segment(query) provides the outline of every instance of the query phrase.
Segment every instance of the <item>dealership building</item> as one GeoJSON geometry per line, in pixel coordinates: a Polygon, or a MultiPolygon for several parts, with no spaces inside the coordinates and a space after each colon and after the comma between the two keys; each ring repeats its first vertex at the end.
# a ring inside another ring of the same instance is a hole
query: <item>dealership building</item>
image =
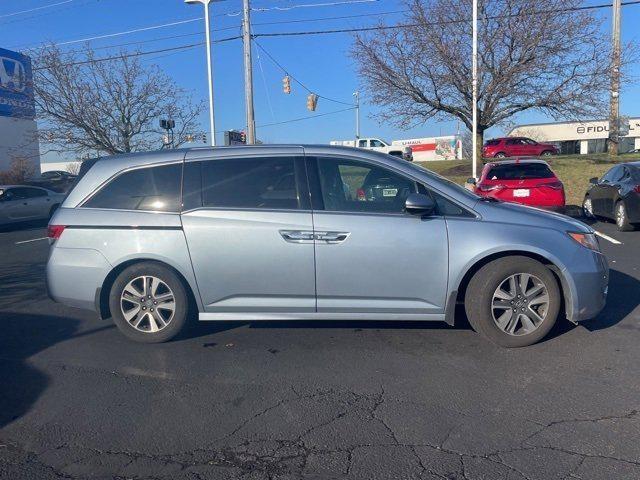
{"type": "MultiPolygon", "coordinates": [[[[508,136],[519,136],[531,138],[539,142],[546,142],[556,144],[562,154],[584,154],[603,153],[607,151],[607,141],[609,129],[609,120],[588,120],[590,121],[572,122],[544,123],[517,126],[509,132],[508,136]]],[[[620,154],[640,148],[640,118],[628,118],[629,130],[627,135],[621,137],[619,148],[620,154]]]]}
{"type": "Polygon", "coordinates": [[[39,173],[40,158],[37,125],[36,127],[31,63],[29,57],[19,53],[0,48],[0,171],[8,170],[16,159],[27,161],[33,165],[35,173],[39,173]]]}

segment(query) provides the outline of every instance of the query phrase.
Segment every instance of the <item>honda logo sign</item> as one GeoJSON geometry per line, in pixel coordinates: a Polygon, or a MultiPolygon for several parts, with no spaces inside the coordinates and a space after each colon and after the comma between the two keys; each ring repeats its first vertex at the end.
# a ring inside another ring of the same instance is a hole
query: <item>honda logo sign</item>
{"type": "Polygon", "coordinates": [[[35,112],[33,95],[32,74],[30,58],[17,52],[10,51],[0,48],[0,116],[5,116],[21,118],[34,118],[35,112]]]}

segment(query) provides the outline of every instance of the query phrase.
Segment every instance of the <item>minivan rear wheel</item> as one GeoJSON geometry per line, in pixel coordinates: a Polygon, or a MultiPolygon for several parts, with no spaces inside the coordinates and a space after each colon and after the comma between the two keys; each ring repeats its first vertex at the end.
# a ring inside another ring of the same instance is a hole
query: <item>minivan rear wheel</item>
{"type": "Polygon", "coordinates": [[[127,267],[118,275],[111,288],[109,299],[110,310],[114,321],[119,330],[129,338],[137,342],[150,343],[157,343],[167,341],[179,334],[186,325],[188,310],[188,300],[183,283],[175,273],[168,268],[155,262],[143,262],[127,267]]]}
{"type": "Polygon", "coordinates": [[[470,323],[476,331],[496,344],[506,347],[521,347],[533,344],[545,337],[555,323],[559,312],[561,301],[560,291],[556,279],[551,271],[543,264],[536,260],[521,256],[502,257],[489,263],[475,273],[468,285],[465,297],[465,309],[470,323]]]}

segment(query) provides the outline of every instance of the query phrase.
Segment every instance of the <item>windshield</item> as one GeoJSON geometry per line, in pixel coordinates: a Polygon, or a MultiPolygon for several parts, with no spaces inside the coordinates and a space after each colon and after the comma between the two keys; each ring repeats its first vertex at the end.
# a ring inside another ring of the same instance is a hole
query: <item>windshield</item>
{"type": "Polygon", "coordinates": [[[511,180],[528,179],[551,178],[556,177],[546,164],[538,163],[523,163],[517,164],[512,164],[496,165],[490,169],[486,177],[487,180],[511,180]]]}

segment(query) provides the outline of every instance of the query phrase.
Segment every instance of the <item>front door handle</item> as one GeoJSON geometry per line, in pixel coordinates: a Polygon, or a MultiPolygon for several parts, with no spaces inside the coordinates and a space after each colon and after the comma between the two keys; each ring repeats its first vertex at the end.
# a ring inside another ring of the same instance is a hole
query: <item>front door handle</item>
{"type": "Polygon", "coordinates": [[[350,234],[349,232],[316,232],[315,239],[319,241],[323,241],[329,243],[340,243],[346,240],[350,234]]]}
{"type": "Polygon", "coordinates": [[[312,242],[314,239],[314,233],[311,231],[302,231],[284,230],[280,230],[281,235],[285,241],[293,243],[301,243],[312,242]]]}

